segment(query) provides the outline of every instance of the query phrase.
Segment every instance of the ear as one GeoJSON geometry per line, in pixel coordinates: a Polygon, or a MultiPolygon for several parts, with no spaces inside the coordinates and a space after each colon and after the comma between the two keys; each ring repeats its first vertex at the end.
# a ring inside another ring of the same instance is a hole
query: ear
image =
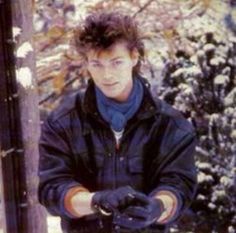
{"type": "Polygon", "coordinates": [[[132,63],[133,67],[137,65],[139,58],[139,54],[136,48],[131,51],[131,55],[132,63]]]}

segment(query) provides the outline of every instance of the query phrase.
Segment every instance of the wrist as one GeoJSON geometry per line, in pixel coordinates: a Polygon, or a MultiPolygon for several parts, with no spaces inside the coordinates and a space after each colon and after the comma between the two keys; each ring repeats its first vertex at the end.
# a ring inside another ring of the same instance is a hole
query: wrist
{"type": "Polygon", "coordinates": [[[161,191],[157,193],[154,198],[160,200],[163,204],[163,211],[161,215],[157,220],[157,222],[161,224],[165,224],[173,220],[173,218],[176,214],[177,209],[178,205],[178,201],[177,198],[172,192],[168,191],[161,191]]]}
{"type": "Polygon", "coordinates": [[[109,191],[97,191],[99,192],[95,192],[91,199],[91,206],[90,204],[91,209],[95,212],[99,212],[101,214],[107,216],[109,216],[113,213],[110,210],[110,209],[107,203],[104,203],[103,199],[105,194],[106,195],[107,195],[109,191]]]}
{"type": "Polygon", "coordinates": [[[79,217],[83,215],[84,215],[84,205],[86,205],[86,202],[89,202],[90,196],[93,193],[91,193],[85,188],[81,186],[77,186],[70,189],[67,192],[64,199],[64,205],[65,209],[69,214],[72,217],[79,217]]]}

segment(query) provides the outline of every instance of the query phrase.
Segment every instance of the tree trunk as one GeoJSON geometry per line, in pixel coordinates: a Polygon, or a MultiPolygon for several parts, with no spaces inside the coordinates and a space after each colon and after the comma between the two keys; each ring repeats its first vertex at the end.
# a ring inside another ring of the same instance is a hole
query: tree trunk
{"type": "Polygon", "coordinates": [[[47,233],[46,216],[45,209],[38,203],[37,196],[37,192],[38,178],[37,174],[39,153],[38,152],[38,140],[40,132],[40,124],[38,104],[37,86],[36,83],[35,60],[33,48],[33,28],[32,24],[33,20],[33,1],[25,0],[14,0],[12,3],[12,18],[14,28],[19,31],[19,35],[15,36],[16,48],[15,52],[16,56],[16,69],[18,88],[20,115],[20,119],[22,131],[22,138],[24,153],[24,164],[26,184],[26,208],[27,230],[24,232],[31,233],[47,233]]]}
{"type": "Polygon", "coordinates": [[[6,233],[6,217],[4,209],[5,209],[4,198],[5,200],[4,195],[4,191],[3,193],[4,187],[2,168],[2,161],[0,157],[0,233],[2,229],[4,233],[5,231],[6,233]]]}

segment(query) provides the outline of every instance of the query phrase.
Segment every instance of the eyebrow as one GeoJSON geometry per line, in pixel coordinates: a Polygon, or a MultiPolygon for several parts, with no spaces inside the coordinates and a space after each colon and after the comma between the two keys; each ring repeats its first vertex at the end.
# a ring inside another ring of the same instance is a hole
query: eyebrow
{"type": "MultiPolygon", "coordinates": [[[[112,58],[110,61],[118,60],[119,59],[123,59],[123,57],[121,56],[117,56],[119,57],[112,58]]],[[[98,63],[99,61],[100,60],[93,59],[89,62],[93,62],[98,63]]]]}
{"type": "Polygon", "coordinates": [[[113,61],[119,59],[120,59],[124,58],[121,56],[117,56],[119,57],[116,57],[110,60],[113,61]]]}
{"type": "Polygon", "coordinates": [[[93,59],[89,62],[99,63],[99,61],[97,60],[93,59]]]}

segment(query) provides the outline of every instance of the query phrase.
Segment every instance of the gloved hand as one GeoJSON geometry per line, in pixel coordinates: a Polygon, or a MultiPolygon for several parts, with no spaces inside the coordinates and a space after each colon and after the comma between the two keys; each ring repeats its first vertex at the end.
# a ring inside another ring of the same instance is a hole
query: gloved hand
{"type": "Polygon", "coordinates": [[[129,206],[132,202],[134,198],[134,194],[137,192],[134,189],[129,186],[126,186],[118,188],[115,190],[111,190],[99,191],[94,194],[92,198],[91,205],[91,207],[99,212],[104,215],[110,215],[123,209],[129,206]]]}
{"type": "Polygon", "coordinates": [[[149,226],[155,222],[161,215],[164,210],[164,206],[162,202],[162,201],[159,200],[154,198],[149,197],[145,195],[144,198],[139,197],[139,204],[137,205],[133,205],[126,208],[122,213],[123,214],[116,213],[113,218],[113,224],[117,226],[118,227],[129,230],[133,230],[145,228],[149,226]]]}

